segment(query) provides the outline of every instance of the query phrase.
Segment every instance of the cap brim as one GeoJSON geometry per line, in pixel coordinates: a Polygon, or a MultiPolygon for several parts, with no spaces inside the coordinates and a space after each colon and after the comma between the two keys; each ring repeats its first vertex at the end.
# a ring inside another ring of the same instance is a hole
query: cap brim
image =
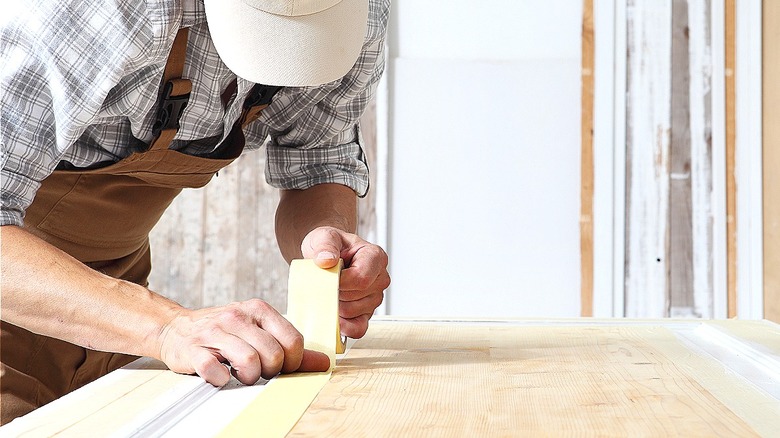
{"type": "Polygon", "coordinates": [[[368,0],[343,0],[329,9],[313,14],[293,17],[270,14],[252,7],[240,0],[204,0],[206,15],[213,42],[223,62],[237,75],[252,82],[270,85],[291,86],[306,86],[319,85],[339,79],[351,69],[358,57],[366,34],[368,7],[368,0]]]}

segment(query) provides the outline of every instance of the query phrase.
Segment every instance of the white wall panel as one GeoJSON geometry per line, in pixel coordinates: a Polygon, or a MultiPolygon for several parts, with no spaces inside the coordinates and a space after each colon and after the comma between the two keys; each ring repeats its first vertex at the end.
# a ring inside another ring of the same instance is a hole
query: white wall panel
{"type": "Polygon", "coordinates": [[[392,65],[393,76],[390,133],[391,148],[390,251],[393,282],[388,297],[388,313],[396,315],[482,316],[577,316],[579,312],[579,215],[580,151],[579,58],[562,60],[539,60],[505,63],[409,59],[396,59],[392,65]]]}
{"type": "Polygon", "coordinates": [[[394,25],[397,30],[392,55],[405,58],[465,59],[494,61],[539,58],[580,58],[580,46],[582,2],[578,0],[396,0],[394,4],[394,25]]]}

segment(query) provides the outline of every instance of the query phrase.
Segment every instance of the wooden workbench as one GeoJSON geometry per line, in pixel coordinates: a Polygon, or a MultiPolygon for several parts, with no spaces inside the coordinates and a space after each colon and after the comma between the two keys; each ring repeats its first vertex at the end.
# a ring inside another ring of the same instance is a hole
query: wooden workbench
{"type": "MultiPolygon", "coordinates": [[[[649,321],[576,319],[572,320],[431,321],[417,320],[374,320],[366,337],[358,341],[340,358],[330,379],[290,432],[290,436],[526,436],[588,435],[601,436],[780,436],[780,326],[766,321],[649,321]]],[[[128,366],[0,429],[0,436],[49,436],[56,433],[106,435],[212,436],[218,434],[253,400],[263,395],[264,386],[242,387],[232,383],[218,392],[194,376],[180,376],[164,369],[159,362],[146,359],[128,366]]],[[[263,424],[257,421],[258,436],[262,436],[263,424]]]]}

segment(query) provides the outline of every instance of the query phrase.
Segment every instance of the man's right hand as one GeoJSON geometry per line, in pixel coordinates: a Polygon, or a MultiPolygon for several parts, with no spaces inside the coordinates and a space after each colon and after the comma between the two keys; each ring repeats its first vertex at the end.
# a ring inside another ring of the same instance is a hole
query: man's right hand
{"type": "Polygon", "coordinates": [[[326,371],[330,365],[328,356],[319,352],[304,350],[302,335],[270,305],[258,298],[225,306],[195,310],[184,309],[160,331],[159,344],[160,359],[173,371],[188,374],[196,373],[213,385],[222,386],[229,381],[231,373],[242,383],[252,385],[262,378],[269,379],[280,372],[285,373],[296,371],[326,371]],[[229,372],[225,364],[229,364],[233,371],[229,372]]]}

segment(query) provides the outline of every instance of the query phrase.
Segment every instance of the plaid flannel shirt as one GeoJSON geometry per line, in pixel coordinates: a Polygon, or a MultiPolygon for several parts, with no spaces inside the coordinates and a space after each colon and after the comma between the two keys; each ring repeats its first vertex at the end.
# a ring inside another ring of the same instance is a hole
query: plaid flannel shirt
{"type": "MultiPolygon", "coordinates": [[[[210,38],[202,0],[160,0],[107,2],[99,0],[15,0],[4,5],[0,20],[0,175],[0,225],[21,225],[25,209],[31,204],[42,181],[59,166],[92,167],[114,162],[146,148],[151,141],[161,78],[172,42],[180,27],[190,27],[188,50],[183,76],[192,80],[193,89],[171,148],[194,156],[215,151],[241,113],[242,103],[254,84],[237,77],[237,90],[225,108],[219,97],[236,76],[221,62],[210,38]]],[[[321,183],[342,183],[363,196],[368,188],[368,170],[360,143],[359,118],[372,96],[384,67],[384,42],[390,0],[371,0],[367,33],[362,52],[354,67],[341,79],[318,87],[290,87],[280,90],[258,120],[245,127],[246,150],[258,149],[265,143],[267,156],[266,180],[275,187],[300,190],[321,183]]]]}

